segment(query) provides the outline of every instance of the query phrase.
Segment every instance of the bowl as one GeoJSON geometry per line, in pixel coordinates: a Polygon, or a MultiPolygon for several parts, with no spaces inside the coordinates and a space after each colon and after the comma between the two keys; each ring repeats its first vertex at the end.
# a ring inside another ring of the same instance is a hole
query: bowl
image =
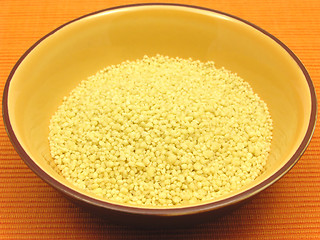
{"type": "Polygon", "coordinates": [[[226,213],[273,184],[291,169],[304,152],[312,136],[315,127],[317,112],[317,102],[314,86],[304,66],[289,48],[272,35],[255,25],[232,15],[209,9],[192,6],[173,4],[138,4],[112,8],[89,14],[71,21],[57,28],[42,38],[23,54],[12,70],[6,83],[3,96],[3,117],[7,132],[15,149],[27,165],[42,179],[69,199],[115,222],[132,224],[140,226],[181,226],[209,220],[216,216],[226,213]],[[64,97],[82,80],[87,78],[106,66],[140,58],[146,55],[152,56],[157,54],[206,61],[213,60],[218,67],[223,67],[237,73],[251,85],[253,89],[268,105],[274,127],[270,154],[265,172],[252,182],[240,189],[213,201],[188,206],[172,207],[149,207],[124,205],[114,202],[107,201],[74,186],[55,171],[53,161],[50,155],[48,139],[49,121],[64,97]]]}

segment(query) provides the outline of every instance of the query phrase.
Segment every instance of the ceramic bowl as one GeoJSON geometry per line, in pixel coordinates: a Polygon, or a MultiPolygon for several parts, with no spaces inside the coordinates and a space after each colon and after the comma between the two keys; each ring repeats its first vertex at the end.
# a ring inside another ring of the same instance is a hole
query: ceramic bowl
{"type": "Polygon", "coordinates": [[[317,103],[314,86],[305,68],[293,52],[275,37],[253,24],[234,16],[214,10],[199,7],[171,4],[138,4],[107,9],[84,16],[62,25],[39,40],[19,59],[9,76],[4,90],[3,101],[3,116],[7,132],[16,150],[26,164],[42,179],[70,199],[116,222],[133,224],[141,226],[175,226],[205,221],[232,208],[249,199],[274,183],[291,169],[304,152],[312,136],[316,124],[317,103]],[[220,199],[191,206],[164,208],[147,208],[140,206],[126,206],[102,199],[75,187],[56,172],[49,150],[48,137],[49,120],[65,96],[82,80],[87,78],[106,66],[140,58],[144,55],[152,56],[157,54],[185,58],[191,58],[203,61],[213,60],[218,67],[222,66],[237,73],[251,85],[253,89],[268,105],[274,124],[273,137],[270,154],[265,172],[250,184],[220,199]]]}

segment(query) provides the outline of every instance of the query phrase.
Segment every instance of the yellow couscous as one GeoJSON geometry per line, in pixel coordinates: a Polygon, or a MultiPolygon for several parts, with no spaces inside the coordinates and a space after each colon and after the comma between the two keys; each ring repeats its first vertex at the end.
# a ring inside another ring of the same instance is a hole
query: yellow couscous
{"type": "Polygon", "coordinates": [[[50,121],[49,143],[52,156],[57,167],[65,178],[73,184],[108,200],[126,204],[150,206],[173,206],[198,203],[202,201],[214,199],[232,191],[238,189],[257,178],[264,170],[270,149],[272,136],[272,121],[266,104],[252,90],[248,83],[235,74],[223,68],[217,69],[213,62],[202,62],[189,59],[173,58],[158,55],[154,57],[147,57],[134,61],[127,61],[120,64],[107,67],[80,83],[63,102],[50,121]]]}

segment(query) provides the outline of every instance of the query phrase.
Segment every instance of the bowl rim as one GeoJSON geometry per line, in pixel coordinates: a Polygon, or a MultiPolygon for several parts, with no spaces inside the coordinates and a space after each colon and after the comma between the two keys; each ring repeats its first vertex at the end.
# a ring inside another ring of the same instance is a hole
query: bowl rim
{"type": "Polygon", "coordinates": [[[248,21],[233,15],[221,11],[199,6],[185,4],[169,3],[139,3],[137,4],[132,4],[117,6],[96,11],[76,18],[61,25],[41,38],[32,45],[18,60],[11,71],[8,77],[4,88],[2,106],[2,112],[5,129],[14,148],[21,158],[30,169],[43,180],[54,188],[63,193],[67,196],[79,201],[98,207],[120,212],[142,215],[165,216],[190,215],[198,213],[221,209],[221,208],[241,202],[262,191],[277,181],[293,167],[302,155],[310,142],[315,129],[317,117],[317,100],[315,88],[311,79],[305,67],[299,59],[287,46],[274,36],[258,26],[248,21]],[[286,51],[297,64],[300,69],[303,73],[308,85],[311,97],[311,112],[307,131],[301,143],[291,158],[279,169],[269,177],[251,188],[232,196],[217,201],[189,206],[182,207],[158,208],[138,207],[112,203],[94,198],[78,192],[55,179],[48,174],[33,161],[20,144],[11,125],[8,109],[8,94],[11,81],[16,71],[20,65],[32,50],[48,37],[66,26],[82,19],[102,13],[118,9],[129,9],[133,7],[145,7],[147,6],[166,6],[176,8],[182,8],[201,10],[228,17],[241,22],[257,30],[274,41],[286,51]]]}

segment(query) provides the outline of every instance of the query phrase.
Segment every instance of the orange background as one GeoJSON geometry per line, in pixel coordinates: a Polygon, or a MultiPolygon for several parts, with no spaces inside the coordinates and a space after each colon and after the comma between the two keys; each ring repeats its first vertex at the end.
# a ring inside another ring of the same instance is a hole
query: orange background
{"type": "MultiPolygon", "coordinates": [[[[23,162],[14,150],[6,134],[5,129],[1,120],[0,127],[0,239],[188,239],[320,239],[320,134],[319,127],[316,128],[314,136],[306,152],[292,170],[276,183],[260,194],[249,203],[216,221],[206,223],[186,229],[166,230],[138,230],[123,226],[118,226],[107,223],[102,219],[71,203],[36,176],[23,162]]],[[[175,2],[207,7],[229,13],[247,20],[261,27],[277,37],[296,53],[306,67],[314,82],[319,97],[320,87],[320,0],[314,0],[245,0],[241,1],[235,0],[187,0],[175,2]]],[[[84,14],[118,5],[139,3],[133,0],[89,0],[0,0],[0,89],[2,93],[5,82],[12,68],[17,60],[36,40],[60,25],[84,14]]]]}

